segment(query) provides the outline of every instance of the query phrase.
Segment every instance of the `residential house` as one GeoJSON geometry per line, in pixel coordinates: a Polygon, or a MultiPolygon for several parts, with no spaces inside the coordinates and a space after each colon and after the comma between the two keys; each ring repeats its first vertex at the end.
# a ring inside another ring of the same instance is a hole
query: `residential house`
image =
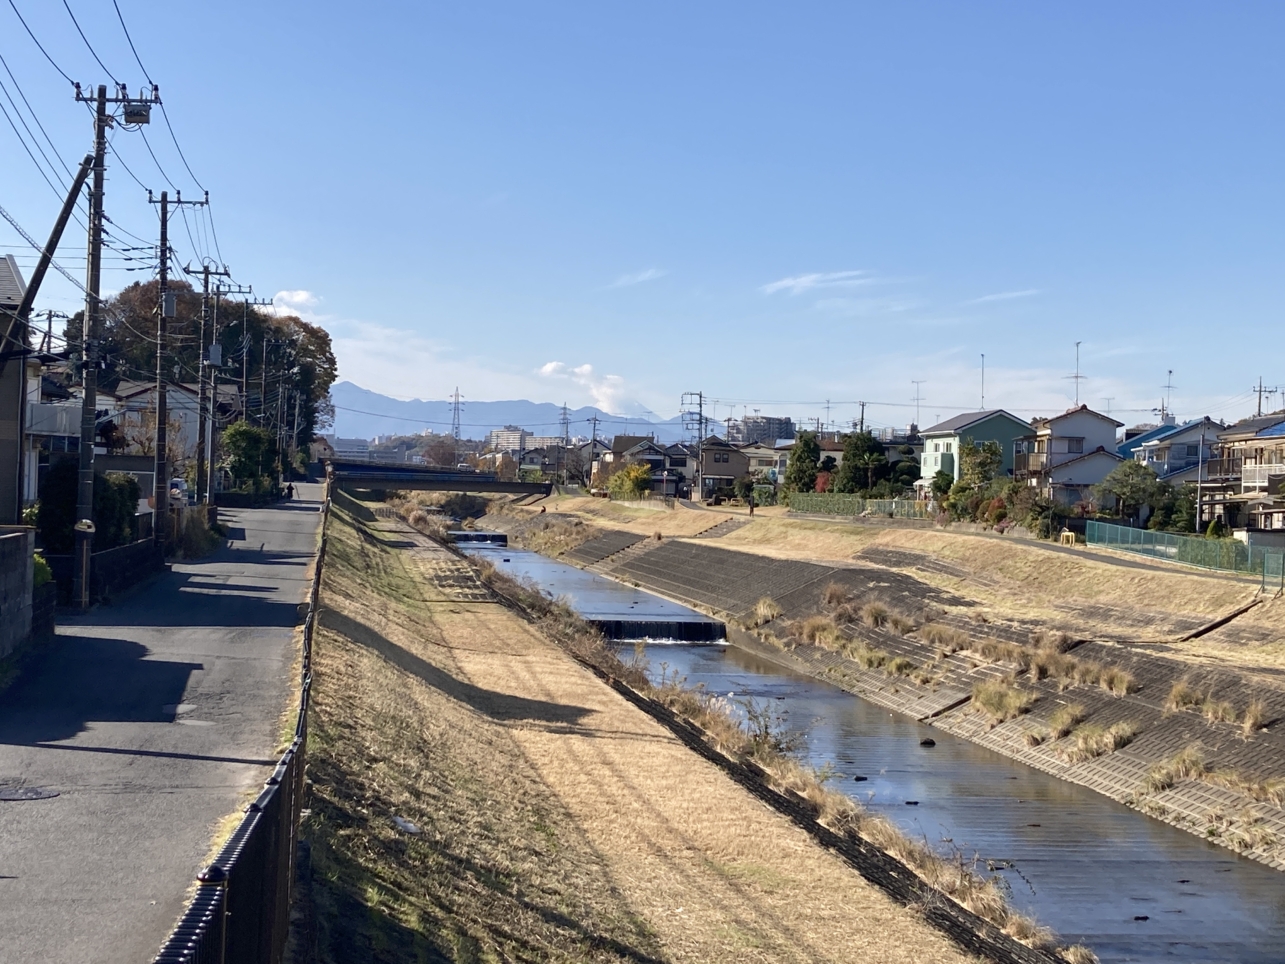
{"type": "Polygon", "coordinates": [[[1151,467],[1160,479],[1175,485],[1197,481],[1198,475],[1204,475],[1203,466],[1210,461],[1220,432],[1224,431],[1227,426],[1207,417],[1194,419],[1180,425],[1165,426],[1147,433],[1146,437],[1122,444],[1121,448],[1132,447],[1134,460],[1151,467]]]}
{"type": "Polygon", "coordinates": [[[749,474],[757,477],[765,478],[773,483],[783,479],[788,459],[788,451],[779,450],[774,444],[765,442],[753,442],[738,446],[741,453],[747,460],[749,474]]]}
{"type": "Polygon", "coordinates": [[[594,463],[593,475],[599,479],[608,477],[625,464],[646,463],[651,471],[653,491],[671,495],[676,492],[678,479],[668,475],[669,460],[666,448],[655,441],[652,436],[629,436],[619,435],[614,437],[610,450],[602,453],[594,463]]]}
{"type": "Polygon", "coordinates": [[[737,478],[745,476],[749,470],[748,460],[741,450],[719,437],[711,435],[701,443],[701,497],[709,497],[717,490],[731,487],[737,478]]]}
{"type": "Polygon", "coordinates": [[[729,422],[727,440],[732,443],[742,445],[757,442],[776,444],[776,441],[794,439],[796,431],[795,424],[791,418],[766,416],[756,414],[746,416],[738,421],[734,419],[729,422]]]}
{"type": "Polygon", "coordinates": [[[1033,432],[1013,441],[1013,478],[1039,488],[1045,498],[1067,506],[1091,498],[1091,487],[1102,482],[1111,471],[1124,460],[1117,452],[1116,430],[1124,424],[1082,405],[1059,415],[1031,421],[1033,432]]]}
{"type": "Polygon", "coordinates": [[[1199,484],[1202,505],[1201,524],[1216,518],[1233,529],[1262,529],[1275,528],[1285,509],[1285,410],[1265,416],[1245,419],[1219,433],[1213,456],[1203,472],[1204,478],[1199,484]]]}
{"type": "Polygon", "coordinates": [[[958,482],[960,475],[958,455],[965,438],[979,446],[990,441],[997,442],[1003,455],[1003,461],[999,474],[1003,476],[1012,476],[1014,467],[1014,441],[1030,434],[1031,425],[1001,408],[958,415],[922,431],[921,477],[916,487],[927,488],[938,471],[946,471],[958,482]]]}

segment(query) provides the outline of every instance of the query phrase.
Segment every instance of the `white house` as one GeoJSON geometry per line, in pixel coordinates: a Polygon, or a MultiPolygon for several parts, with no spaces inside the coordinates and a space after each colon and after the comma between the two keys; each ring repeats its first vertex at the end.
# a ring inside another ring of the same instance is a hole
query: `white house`
{"type": "Polygon", "coordinates": [[[1091,487],[1100,483],[1123,460],[1116,452],[1116,430],[1124,424],[1082,405],[1057,416],[1033,420],[1031,425],[1034,432],[1014,441],[1014,478],[1042,489],[1046,498],[1065,505],[1089,498],[1091,487]]]}

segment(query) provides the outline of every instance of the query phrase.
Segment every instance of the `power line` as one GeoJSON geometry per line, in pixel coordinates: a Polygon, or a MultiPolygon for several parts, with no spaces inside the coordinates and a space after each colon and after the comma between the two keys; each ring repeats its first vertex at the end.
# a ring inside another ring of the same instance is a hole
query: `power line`
{"type": "Polygon", "coordinates": [[[48,61],[61,76],[74,86],[76,84],[64,70],[56,63],[33,33],[18,9],[13,0],[9,0],[9,4],[22,24],[28,35],[48,61]]]}
{"type": "Polygon", "coordinates": [[[68,166],[61,156],[34,110],[31,106],[15,76],[2,55],[0,55],[0,61],[23,102],[49,145],[51,150],[58,159],[68,176],[74,178],[74,173],[68,166]]]}
{"type": "Polygon", "coordinates": [[[118,86],[120,86],[116,78],[99,57],[85,35],[69,5],[68,0],[63,0],[63,4],[79,34],[92,55],[102,69],[112,80],[118,86]]]}

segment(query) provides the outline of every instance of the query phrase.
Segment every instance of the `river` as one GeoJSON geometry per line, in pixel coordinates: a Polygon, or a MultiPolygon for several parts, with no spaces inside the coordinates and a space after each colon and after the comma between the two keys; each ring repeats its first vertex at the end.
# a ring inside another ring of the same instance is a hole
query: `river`
{"type": "MultiPolygon", "coordinates": [[[[652,677],[677,674],[715,694],[772,703],[784,727],[801,738],[801,753],[814,767],[833,766],[835,786],[945,853],[957,851],[1006,880],[1014,905],[1056,930],[1067,943],[1086,943],[1106,962],[1184,961],[1277,964],[1285,959],[1285,875],[1087,790],[1063,781],[957,737],[878,707],[822,681],[792,672],[733,646],[645,642],[652,677]]],[[[587,618],[593,618],[595,593],[586,592],[584,579],[595,580],[595,592],[646,596],[645,607],[678,605],[515,548],[487,556],[509,573],[534,577],[552,596],[565,596],[587,618]],[[559,583],[561,568],[575,572],[575,595],[559,583]]]]}

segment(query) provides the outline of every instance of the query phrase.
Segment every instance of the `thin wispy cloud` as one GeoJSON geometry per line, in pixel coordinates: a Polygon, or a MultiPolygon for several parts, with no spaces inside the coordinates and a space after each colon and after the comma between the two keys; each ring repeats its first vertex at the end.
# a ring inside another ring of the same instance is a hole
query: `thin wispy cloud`
{"type": "Polygon", "coordinates": [[[765,294],[771,295],[781,291],[787,291],[792,295],[796,295],[819,288],[854,287],[873,283],[876,279],[872,277],[870,271],[860,270],[812,273],[785,278],[762,286],[760,290],[765,294]]]}
{"type": "Polygon", "coordinates": [[[1041,293],[1041,289],[1024,289],[1019,290],[990,294],[965,302],[967,304],[977,304],[1006,301],[1030,297],[1041,293]]]}
{"type": "Polygon", "coordinates": [[[664,276],[667,272],[661,269],[651,268],[635,273],[622,275],[607,287],[616,288],[632,286],[654,280],[664,276]]]}

